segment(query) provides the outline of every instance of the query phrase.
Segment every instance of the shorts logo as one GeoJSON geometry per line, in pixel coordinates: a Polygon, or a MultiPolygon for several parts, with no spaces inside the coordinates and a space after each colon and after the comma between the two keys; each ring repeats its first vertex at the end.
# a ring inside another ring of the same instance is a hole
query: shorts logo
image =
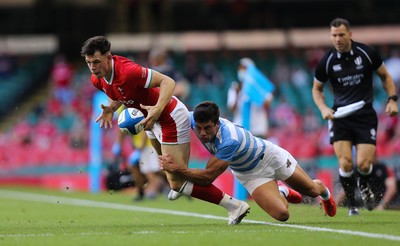
{"type": "Polygon", "coordinates": [[[290,167],[292,164],[289,159],[287,159],[286,168],[290,168],[290,167]]]}
{"type": "Polygon", "coordinates": [[[126,105],[132,105],[136,102],[133,100],[118,100],[119,103],[126,105]]]}
{"type": "Polygon", "coordinates": [[[332,120],[329,120],[328,123],[328,128],[330,137],[333,137],[334,135],[333,127],[333,123],[332,120]]]}
{"type": "Polygon", "coordinates": [[[376,140],[376,130],[373,128],[370,129],[371,138],[372,140],[376,140]]]}

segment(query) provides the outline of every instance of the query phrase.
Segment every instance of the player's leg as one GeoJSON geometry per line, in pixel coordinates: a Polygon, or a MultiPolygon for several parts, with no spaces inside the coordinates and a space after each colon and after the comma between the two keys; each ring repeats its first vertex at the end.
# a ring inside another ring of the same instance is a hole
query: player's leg
{"type": "Polygon", "coordinates": [[[335,216],[336,212],[336,204],[333,197],[328,189],[320,180],[316,179],[312,180],[308,175],[301,167],[301,166],[296,164],[295,170],[291,176],[284,181],[288,184],[294,189],[301,193],[314,198],[319,196],[321,198],[325,212],[330,216],[335,216]]]}
{"type": "Polygon", "coordinates": [[[288,204],[287,200],[283,197],[278,189],[278,186],[275,180],[272,180],[259,186],[251,193],[251,195],[255,202],[268,214],[275,219],[280,221],[284,221],[288,220],[289,216],[288,204]]]}
{"type": "Polygon", "coordinates": [[[135,186],[137,189],[137,194],[134,198],[133,200],[136,201],[140,201],[144,199],[144,188],[146,181],[146,179],[142,172],[140,168],[140,159],[142,155],[141,151],[139,150],[135,150],[129,155],[128,160],[128,168],[131,174],[135,184],[135,186]]]}
{"type": "Polygon", "coordinates": [[[161,147],[161,143],[154,137],[155,138],[150,138],[150,136],[152,136],[153,135],[149,135],[149,134],[153,134],[151,133],[148,134],[149,137],[149,139],[151,144],[158,155],[162,155],[161,147]]]}
{"type": "Polygon", "coordinates": [[[372,165],[375,155],[376,146],[372,144],[356,144],[357,156],[357,165],[359,177],[358,181],[358,185],[361,192],[361,195],[367,209],[372,210],[376,206],[374,194],[371,190],[370,184],[372,184],[371,178],[371,174],[373,169],[372,165]]]}
{"type": "MultiPolygon", "coordinates": [[[[207,186],[197,185],[191,182],[183,180],[180,177],[170,173],[166,172],[168,180],[172,189],[168,196],[169,199],[172,200],[178,199],[182,194],[196,198],[205,201],[216,204],[224,208],[228,211],[228,216],[229,218],[228,225],[235,225],[240,223],[242,219],[246,216],[250,209],[250,206],[246,203],[242,201],[236,199],[223,192],[218,188],[212,184],[207,186]]],[[[189,157],[186,155],[182,155],[187,147],[189,150],[189,146],[175,145],[162,145],[163,154],[172,154],[179,164],[183,165],[188,165],[183,163],[186,161],[184,159],[189,157]],[[178,162],[178,158],[180,158],[180,162],[178,162]]]]}
{"type": "Polygon", "coordinates": [[[286,199],[289,203],[297,204],[302,202],[302,195],[298,192],[294,190],[285,184],[283,181],[279,180],[277,181],[278,187],[278,188],[281,193],[286,199]]]}
{"type": "Polygon", "coordinates": [[[355,197],[355,190],[357,187],[357,175],[354,171],[352,157],[352,143],[349,141],[345,141],[336,141],[333,145],[335,153],[338,159],[340,168],[339,169],[339,179],[345,193],[348,203],[349,211],[349,215],[358,215],[357,204],[355,197]]]}
{"type": "MultiPolygon", "coordinates": [[[[168,154],[172,155],[175,159],[177,163],[183,166],[188,166],[189,159],[190,155],[190,143],[188,142],[189,143],[177,144],[163,144],[162,143],[161,148],[163,155],[168,154]]],[[[171,188],[172,189],[176,191],[179,191],[185,181],[183,179],[176,175],[166,172],[167,178],[171,188]]]]}
{"type": "Polygon", "coordinates": [[[160,175],[160,169],[159,165],[158,156],[154,148],[150,146],[145,146],[142,150],[140,165],[141,172],[146,176],[147,183],[145,189],[145,197],[150,199],[154,199],[161,191],[164,184],[163,179],[160,175]]]}

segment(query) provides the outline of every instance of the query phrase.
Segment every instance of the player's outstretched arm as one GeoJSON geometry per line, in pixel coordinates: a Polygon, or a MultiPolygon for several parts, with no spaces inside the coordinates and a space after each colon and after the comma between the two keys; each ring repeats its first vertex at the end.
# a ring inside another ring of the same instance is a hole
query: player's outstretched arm
{"type": "Polygon", "coordinates": [[[159,164],[161,169],[166,171],[170,173],[174,173],[195,184],[200,185],[206,186],[212,184],[214,180],[226,170],[230,163],[219,159],[214,156],[210,158],[205,169],[191,169],[185,166],[182,166],[177,163],[173,157],[174,156],[167,154],[169,155],[165,155],[159,156],[159,164]]]}

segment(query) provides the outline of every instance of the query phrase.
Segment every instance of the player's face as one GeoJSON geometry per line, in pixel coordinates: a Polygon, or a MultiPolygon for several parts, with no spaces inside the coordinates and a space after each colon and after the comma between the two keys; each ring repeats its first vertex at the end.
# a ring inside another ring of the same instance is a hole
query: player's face
{"type": "Polygon", "coordinates": [[[85,60],[92,74],[96,76],[97,78],[101,78],[104,77],[109,79],[111,76],[111,61],[112,57],[111,54],[107,53],[103,55],[98,51],[97,51],[92,56],[88,55],[85,55],[85,60]]]}
{"type": "Polygon", "coordinates": [[[337,51],[341,53],[349,52],[351,49],[351,37],[352,33],[343,25],[338,26],[340,27],[331,27],[330,31],[331,35],[331,39],[332,43],[337,51]]]}
{"type": "Polygon", "coordinates": [[[196,122],[195,131],[196,134],[202,143],[206,143],[211,141],[216,135],[218,130],[219,125],[219,121],[217,124],[214,124],[210,119],[210,121],[203,123],[196,122]]]}

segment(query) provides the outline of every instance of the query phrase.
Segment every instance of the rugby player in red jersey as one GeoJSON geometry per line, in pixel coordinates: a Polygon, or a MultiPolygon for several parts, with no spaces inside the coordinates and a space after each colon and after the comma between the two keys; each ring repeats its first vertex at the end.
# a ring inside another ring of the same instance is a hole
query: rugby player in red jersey
{"type": "MultiPolygon", "coordinates": [[[[181,101],[173,95],[175,81],[169,77],[155,70],[143,67],[124,57],[111,54],[111,44],[104,36],[95,36],[86,40],[82,47],[81,53],[91,72],[91,81],[96,88],[104,92],[109,98],[109,105],[101,105],[102,113],[96,120],[105,129],[112,127],[112,120],[115,111],[123,104],[127,107],[137,108],[143,112],[145,119],[141,122],[153,146],[159,155],[166,154],[172,155],[180,165],[188,166],[190,154],[190,118],[189,111],[181,101]]],[[[167,178],[172,189],[168,197],[171,201],[178,198],[179,191],[185,190],[185,194],[189,194],[193,197],[222,206],[228,210],[229,220],[228,224],[233,225],[238,224],[250,209],[249,205],[226,194],[214,185],[203,186],[195,185],[179,176],[167,172],[167,178]]]]}

